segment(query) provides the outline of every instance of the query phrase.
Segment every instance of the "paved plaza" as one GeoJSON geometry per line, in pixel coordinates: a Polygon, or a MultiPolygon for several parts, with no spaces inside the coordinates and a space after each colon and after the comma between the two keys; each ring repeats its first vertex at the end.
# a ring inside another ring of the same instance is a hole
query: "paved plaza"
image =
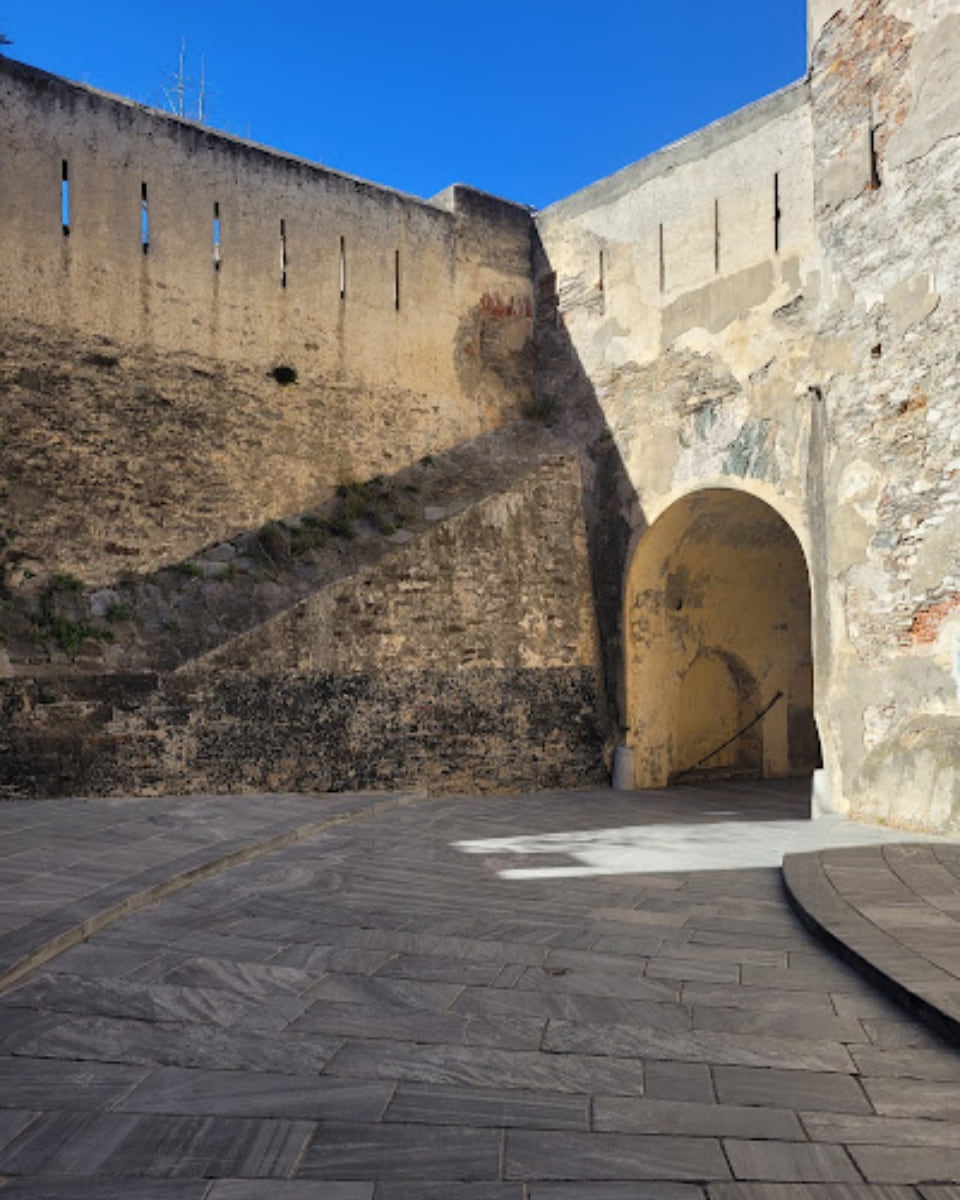
{"type": "Polygon", "coordinates": [[[951,847],[831,818],[807,822],[808,795],[795,784],[754,784],[735,789],[686,787],[660,793],[564,792],[509,797],[303,796],[16,802],[0,808],[0,1198],[68,1200],[960,1200],[960,1053],[811,935],[787,902],[779,863],[793,854],[792,890],[810,895],[811,921],[855,930],[864,955],[879,937],[907,990],[933,965],[945,1012],[960,994],[951,988],[960,886],[951,847]]]}

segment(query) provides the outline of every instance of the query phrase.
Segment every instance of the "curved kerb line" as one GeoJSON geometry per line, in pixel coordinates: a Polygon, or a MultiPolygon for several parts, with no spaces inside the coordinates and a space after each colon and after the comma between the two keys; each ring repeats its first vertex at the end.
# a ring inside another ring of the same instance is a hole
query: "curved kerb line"
{"type": "MultiPolygon", "coordinates": [[[[850,966],[881,992],[886,994],[912,1016],[926,1025],[954,1046],[960,1046],[960,1020],[940,1005],[924,996],[922,992],[897,976],[893,969],[886,969],[868,956],[867,952],[857,949],[853,941],[846,941],[829,927],[829,919],[816,914],[812,906],[807,905],[791,877],[789,858],[802,856],[785,855],[781,871],[781,882],[788,903],[803,925],[839,958],[850,966]]],[[[836,891],[837,899],[852,911],[857,911],[836,891]]]]}
{"type": "Polygon", "coordinates": [[[276,850],[281,849],[330,828],[429,799],[428,792],[406,793],[400,797],[375,803],[362,810],[345,813],[319,821],[312,822],[270,837],[174,875],[160,883],[129,896],[46,941],[0,974],[0,994],[4,993],[30,973],[118,920],[131,915],[190,886],[276,850]]]}

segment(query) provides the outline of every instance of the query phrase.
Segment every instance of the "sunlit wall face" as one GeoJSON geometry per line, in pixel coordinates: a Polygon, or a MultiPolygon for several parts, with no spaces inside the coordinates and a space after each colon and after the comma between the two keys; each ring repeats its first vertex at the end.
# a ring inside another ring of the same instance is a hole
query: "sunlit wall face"
{"type": "Polygon", "coordinates": [[[819,766],[819,746],[814,722],[809,583],[804,555],[793,531],[772,507],[751,495],[731,489],[708,489],[680,499],[656,521],[639,544],[629,570],[625,592],[626,669],[629,743],[633,750],[636,788],[659,787],[692,770],[744,771],[766,779],[804,774],[819,766]],[[750,725],[769,704],[766,715],[750,725]]]}

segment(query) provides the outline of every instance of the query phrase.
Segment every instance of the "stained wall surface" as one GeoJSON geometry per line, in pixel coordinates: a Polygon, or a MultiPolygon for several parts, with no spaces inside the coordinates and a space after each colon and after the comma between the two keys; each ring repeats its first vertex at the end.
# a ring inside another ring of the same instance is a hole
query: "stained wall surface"
{"type": "MultiPolygon", "coordinates": [[[[592,703],[592,731],[566,761],[567,778],[617,739],[634,751],[637,785],[664,781],[719,733],[705,718],[711,698],[730,728],[781,689],[785,696],[718,764],[780,774],[813,766],[819,729],[826,800],[839,810],[917,827],[960,828],[960,440],[956,330],[960,321],[960,18],[954,0],[811,0],[809,77],[537,214],[460,187],[428,203],[298,162],[9,63],[0,63],[0,370],[6,437],[0,448],[0,494],[22,572],[76,571],[92,584],[175,560],[239,528],[300,509],[347,474],[358,479],[465,441],[522,413],[547,422],[580,464],[575,612],[594,611],[599,666],[584,652],[556,663],[538,642],[540,689],[508,708],[513,765],[537,703],[552,731],[592,703]],[[661,718],[646,701],[671,677],[683,686],[661,718]],[[756,642],[726,616],[739,607],[770,634],[756,642]],[[683,571],[685,618],[669,606],[683,571]],[[293,366],[299,381],[282,387],[269,373],[293,366]]],[[[218,651],[189,687],[178,673],[174,723],[190,728],[189,697],[214,717],[206,728],[252,728],[262,707],[239,673],[228,672],[231,715],[221,711],[210,681],[229,661],[274,662],[270,695],[312,696],[318,714],[361,685],[393,680],[370,711],[400,706],[394,749],[417,736],[391,656],[406,653],[413,674],[442,662],[434,691],[485,712],[531,630],[549,631],[551,589],[516,573],[492,608],[508,638],[472,637],[487,609],[482,550],[499,542],[480,520],[477,558],[401,556],[335,604],[332,591],[218,651]],[[419,579],[427,622],[410,623],[419,579]],[[292,633],[309,612],[307,643],[292,633]]],[[[536,545],[536,521],[524,520],[516,557],[549,573],[536,545]]],[[[210,779],[227,788],[231,750],[209,744],[210,779]]],[[[422,756],[454,760],[459,716],[422,756]]],[[[262,760],[293,763],[291,778],[306,778],[286,741],[262,760]]]]}
{"type": "Polygon", "coordinates": [[[145,569],[170,562],[230,533],[300,509],[337,483],[394,470],[435,449],[454,445],[517,416],[530,390],[530,236],[526,209],[455,186],[433,204],[318,167],[0,59],[0,341],[6,413],[0,456],[0,482],[8,523],[19,530],[37,571],[69,570],[94,583],[121,569],[145,569]]]}
{"type": "Polygon", "coordinates": [[[172,672],[0,680],[0,795],[173,793],[427,788],[434,792],[509,791],[603,783],[604,703],[599,683],[596,632],[587,573],[577,457],[563,456],[538,466],[521,479],[442,521],[367,569],[318,590],[289,611],[172,672]]]}
{"type": "MultiPolygon", "coordinates": [[[[832,805],[841,810],[937,829],[960,822],[960,721],[958,649],[957,382],[954,338],[960,279],[955,227],[960,166],[960,16],[948,0],[852,0],[810,5],[810,78],[537,215],[542,247],[538,294],[553,310],[573,364],[538,381],[548,391],[590,393],[601,411],[627,488],[620,486],[635,545],[677,499],[699,489],[733,487],[765,501],[795,530],[811,573],[815,705],[832,805]]],[[[634,749],[638,783],[651,777],[642,765],[651,745],[629,715],[636,673],[656,679],[659,669],[625,628],[619,701],[623,740],[634,749]]]]}
{"type": "Polygon", "coordinates": [[[810,773],[820,765],[813,709],[809,584],[805,558],[793,532],[769,505],[733,488],[698,490],[674,503],[649,529],[636,548],[626,585],[628,735],[633,749],[637,786],[662,787],[679,777],[715,771],[779,778],[810,773]]]}

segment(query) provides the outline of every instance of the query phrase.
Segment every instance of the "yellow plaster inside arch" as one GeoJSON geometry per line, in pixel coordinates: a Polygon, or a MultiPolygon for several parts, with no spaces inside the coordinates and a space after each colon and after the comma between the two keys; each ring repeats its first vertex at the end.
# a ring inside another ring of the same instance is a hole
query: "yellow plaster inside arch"
{"type": "Polygon", "coordinates": [[[726,486],[686,491],[663,508],[637,544],[631,559],[625,587],[626,672],[628,743],[633,750],[635,787],[662,787],[687,769],[743,769],[768,778],[807,773],[820,764],[813,714],[813,676],[810,625],[810,592],[805,554],[792,526],[768,501],[751,490],[726,486]],[[756,726],[741,737],[736,734],[779,692],[783,694],[756,726]],[[729,738],[735,739],[716,754],[710,754],[729,738]]]}

